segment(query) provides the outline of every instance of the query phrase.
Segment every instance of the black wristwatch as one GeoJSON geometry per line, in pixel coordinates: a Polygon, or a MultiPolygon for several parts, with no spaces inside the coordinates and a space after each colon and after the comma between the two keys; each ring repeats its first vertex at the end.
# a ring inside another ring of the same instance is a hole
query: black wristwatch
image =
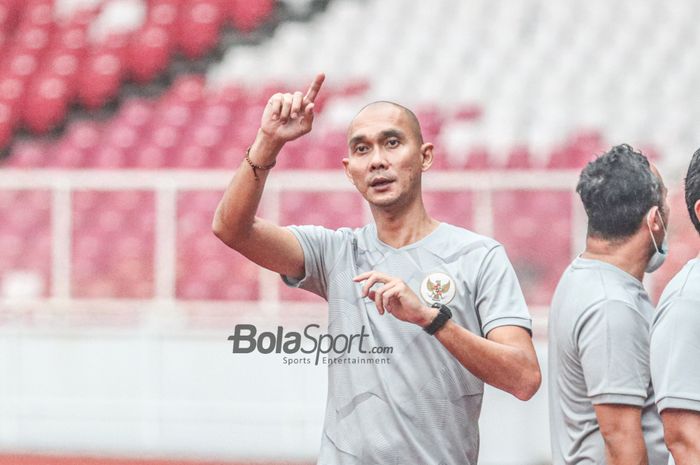
{"type": "Polygon", "coordinates": [[[446,305],[435,303],[430,306],[439,309],[439,313],[433,320],[430,324],[423,328],[425,332],[433,336],[439,329],[443,327],[452,316],[451,310],[446,305]]]}

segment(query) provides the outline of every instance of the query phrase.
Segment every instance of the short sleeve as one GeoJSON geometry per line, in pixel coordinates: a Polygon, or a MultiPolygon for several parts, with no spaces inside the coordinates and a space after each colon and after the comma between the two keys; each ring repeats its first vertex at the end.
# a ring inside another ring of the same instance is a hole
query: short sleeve
{"type": "Polygon", "coordinates": [[[644,406],[650,381],[649,354],[649,322],[646,317],[633,307],[621,301],[605,301],[584,313],[576,326],[575,342],[584,375],[588,394],[593,404],[618,404],[644,406]]]}
{"type": "Polygon", "coordinates": [[[676,299],[664,311],[663,315],[656,322],[652,330],[651,341],[651,375],[659,411],[669,408],[675,408],[700,412],[700,339],[697,335],[700,331],[700,302],[688,299],[676,299]]]}
{"type": "Polygon", "coordinates": [[[486,335],[496,327],[512,325],[522,327],[531,332],[532,324],[525,300],[514,270],[502,246],[498,245],[489,250],[481,264],[477,279],[475,301],[475,306],[481,322],[482,333],[486,335]]]}
{"type": "Polygon", "coordinates": [[[336,260],[337,255],[343,244],[344,236],[341,231],[335,231],[319,226],[303,225],[305,226],[286,226],[297,238],[303,250],[305,274],[303,278],[298,279],[284,275],[281,276],[284,283],[290,287],[303,289],[313,293],[327,300],[327,290],[328,274],[336,260]]]}

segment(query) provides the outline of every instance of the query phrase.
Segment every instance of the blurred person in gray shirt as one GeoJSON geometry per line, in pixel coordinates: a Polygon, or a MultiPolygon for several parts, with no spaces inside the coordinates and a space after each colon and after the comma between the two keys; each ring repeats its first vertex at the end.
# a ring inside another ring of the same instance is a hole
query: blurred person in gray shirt
{"type": "MultiPolygon", "coordinates": [[[[666,442],[677,465],[700,465],[700,254],[695,258],[689,260],[682,270],[668,283],[659,302],[652,327],[651,338],[651,375],[656,395],[656,402],[663,421],[666,442]]],[[[689,216],[696,230],[700,233],[700,149],[693,155],[685,180],[685,198],[689,216]]]]}
{"type": "Polygon", "coordinates": [[[588,164],[581,173],[577,188],[588,217],[586,249],[565,271],[554,294],[549,316],[549,380],[550,432],[554,465],[606,464],[611,465],[664,465],[669,458],[664,444],[661,420],[655,405],[649,365],[649,333],[654,309],[642,284],[644,273],[656,270],[663,262],[666,252],[666,228],[669,212],[666,189],[659,173],[642,154],[624,144],[617,146],[588,164]]]}

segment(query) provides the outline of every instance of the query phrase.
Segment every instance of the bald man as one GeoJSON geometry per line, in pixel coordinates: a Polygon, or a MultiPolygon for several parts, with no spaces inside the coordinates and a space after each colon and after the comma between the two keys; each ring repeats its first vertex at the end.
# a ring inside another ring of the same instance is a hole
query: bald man
{"type": "Polygon", "coordinates": [[[318,464],[476,464],[478,455],[478,421],[485,382],[527,401],[540,387],[540,370],[531,339],[531,320],[515,274],[502,246],[494,240],[430,218],[422,201],[422,176],[433,162],[433,144],[424,143],[416,116],[406,108],[390,102],[376,102],[363,108],[353,120],[347,132],[348,154],[342,161],[347,177],[368,203],[375,222],[362,228],[330,230],[319,226],[278,226],[255,216],[267,177],[285,143],[308,133],[312,129],[314,101],[325,77],[318,75],[306,93],[273,94],[265,109],[258,134],[223,196],[213,220],[213,231],[222,241],[257,264],[281,274],[285,284],[318,294],[329,302],[328,332],[337,354],[329,364],[328,397],[318,464]],[[393,348],[390,354],[378,358],[373,348],[393,348]]]}

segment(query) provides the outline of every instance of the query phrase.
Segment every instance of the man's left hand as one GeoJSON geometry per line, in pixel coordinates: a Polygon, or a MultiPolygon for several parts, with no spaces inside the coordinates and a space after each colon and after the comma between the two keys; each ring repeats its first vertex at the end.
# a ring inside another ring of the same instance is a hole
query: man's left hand
{"type": "Polygon", "coordinates": [[[398,319],[424,327],[431,323],[434,318],[439,313],[437,309],[424,305],[417,296],[403,280],[375,271],[369,271],[352,278],[356,282],[364,282],[362,289],[362,296],[373,300],[380,314],[390,313],[398,319]],[[370,290],[377,283],[384,284],[376,290],[370,290]]]}

